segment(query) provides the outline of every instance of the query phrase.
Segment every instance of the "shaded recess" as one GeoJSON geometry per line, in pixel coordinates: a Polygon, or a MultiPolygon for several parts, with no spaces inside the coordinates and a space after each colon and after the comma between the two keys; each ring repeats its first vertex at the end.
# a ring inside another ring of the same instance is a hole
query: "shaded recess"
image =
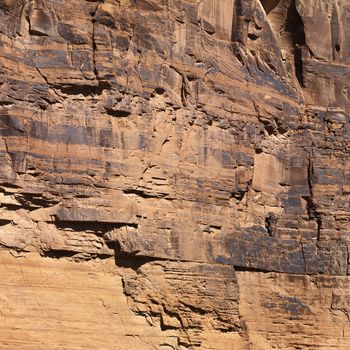
{"type": "Polygon", "coordinates": [[[142,266],[145,264],[155,261],[161,261],[166,260],[168,259],[157,258],[139,255],[135,255],[138,253],[133,254],[127,253],[123,251],[121,245],[119,241],[117,241],[112,243],[115,253],[114,257],[116,266],[126,268],[130,268],[136,271],[137,270],[142,266]]]}
{"type": "Polygon", "coordinates": [[[338,10],[338,6],[334,3],[331,18],[331,32],[332,46],[332,50],[333,60],[335,61],[339,59],[340,58],[341,46],[340,42],[341,40],[339,29],[341,27],[339,11],[338,10]]]}
{"type": "Polygon", "coordinates": [[[274,0],[261,0],[262,4],[269,17],[270,22],[275,32],[279,34],[281,47],[285,53],[287,61],[293,62],[294,73],[301,87],[304,87],[303,66],[303,62],[302,58],[304,49],[307,49],[304,25],[302,19],[297,10],[295,0],[280,1],[274,0]]]}
{"type": "Polygon", "coordinates": [[[302,50],[306,43],[305,38],[305,34],[304,25],[302,20],[296,8],[295,4],[295,0],[293,0],[290,7],[288,8],[286,22],[285,31],[290,32],[292,37],[294,62],[295,72],[297,78],[301,86],[304,87],[303,70],[302,54],[302,50]]]}
{"type": "Polygon", "coordinates": [[[260,0],[265,10],[266,14],[268,14],[279,4],[281,0],[260,0]]]}

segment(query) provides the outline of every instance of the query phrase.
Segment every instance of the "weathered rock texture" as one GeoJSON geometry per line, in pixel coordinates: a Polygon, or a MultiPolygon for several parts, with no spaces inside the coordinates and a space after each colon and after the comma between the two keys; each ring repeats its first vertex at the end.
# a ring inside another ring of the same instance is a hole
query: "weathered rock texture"
{"type": "Polygon", "coordinates": [[[350,126],[349,111],[350,43],[348,39],[350,0],[16,0],[0,0],[0,303],[0,349],[159,349],[164,350],[205,349],[350,349],[350,126]]]}

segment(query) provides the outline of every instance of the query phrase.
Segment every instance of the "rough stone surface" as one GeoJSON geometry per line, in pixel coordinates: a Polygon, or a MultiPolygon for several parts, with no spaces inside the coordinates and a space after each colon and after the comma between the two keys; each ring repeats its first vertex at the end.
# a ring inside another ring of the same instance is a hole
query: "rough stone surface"
{"type": "Polygon", "coordinates": [[[38,0],[0,0],[0,312],[1,326],[0,347],[6,349],[148,349],[172,350],[197,349],[350,349],[350,113],[349,92],[350,63],[349,22],[350,0],[38,0]]]}

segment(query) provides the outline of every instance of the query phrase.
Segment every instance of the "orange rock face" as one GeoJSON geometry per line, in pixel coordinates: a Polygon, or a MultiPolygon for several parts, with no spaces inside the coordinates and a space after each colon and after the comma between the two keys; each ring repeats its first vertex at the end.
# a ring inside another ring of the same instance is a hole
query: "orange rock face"
{"type": "Polygon", "coordinates": [[[322,0],[75,0],[1,0],[0,5],[0,288],[1,349],[154,349],[165,350],[206,349],[350,349],[350,157],[349,104],[350,48],[347,38],[350,1],[322,0]]]}

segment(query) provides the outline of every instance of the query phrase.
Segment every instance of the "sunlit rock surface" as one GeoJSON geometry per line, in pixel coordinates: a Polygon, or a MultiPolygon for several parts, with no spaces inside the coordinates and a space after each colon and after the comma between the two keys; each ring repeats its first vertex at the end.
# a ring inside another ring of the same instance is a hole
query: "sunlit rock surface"
{"type": "Polygon", "coordinates": [[[1,0],[0,5],[0,349],[148,349],[171,350],[200,349],[350,349],[350,140],[349,111],[350,43],[348,39],[350,0],[321,0],[74,0],[1,0]]]}

